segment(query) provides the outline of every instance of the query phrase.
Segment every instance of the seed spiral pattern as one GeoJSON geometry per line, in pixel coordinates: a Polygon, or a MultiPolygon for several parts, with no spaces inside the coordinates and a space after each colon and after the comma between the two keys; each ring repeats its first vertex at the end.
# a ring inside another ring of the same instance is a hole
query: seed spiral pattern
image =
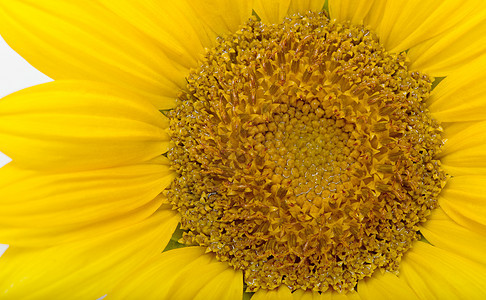
{"type": "Polygon", "coordinates": [[[431,210],[437,207],[437,199],[446,177],[435,157],[442,145],[441,128],[429,115],[424,103],[430,92],[431,81],[425,74],[408,71],[406,54],[388,54],[374,34],[364,27],[330,21],[322,12],[288,17],[282,24],[268,25],[252,19],[234,34],[220,39],[216,47],[208,51],[199,68],[189,74],[187,89],[180,94],[176,108],[169,113],[172,147],[168,154],[177,177],[168,191],[169,200],[182,215],[181,228],[186,230],[181,242],[205,247],[219,259],[243,271],[248,290],[273,289],[284,283],[292,289],[351,291],[360,279],[373,274],[378,269],[396,272],[402,256],[419,237],[417,223],[425,221],[431,210]]]}

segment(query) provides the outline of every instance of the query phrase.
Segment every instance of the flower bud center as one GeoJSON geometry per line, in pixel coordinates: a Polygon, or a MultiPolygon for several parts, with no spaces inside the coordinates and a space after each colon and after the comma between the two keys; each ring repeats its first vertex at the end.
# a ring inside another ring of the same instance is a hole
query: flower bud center
{"type": "Polygon", "coordinates": [[[442,145],[441,128],[430,116],[424,103],[430,92],[431,82],[426,75],[408,71],[405,54],[389,54],[373,33],[363,27],[329,21],[322,13],[291,16],[279,25],[267,25],[252,19],[237,32],[221,39],[216,47],[208,51],[200,67],[189,74],[187,90],[181,93],[176,108],[169,113],[172,147],[168,154],[177,176],[168,193],[169,200],[182,215],[181,227],[186,231],[181,242],[205,247],[235,268],[243,270],[248,290],[272,289],[284,284],[293,289],[350,291],[362,279],[378,269],[396,271],[402,256],[419,237],[417,224],[424,221],[432,209],[437,208],[437,199],[446,178],[435,157],[442,145]]]}

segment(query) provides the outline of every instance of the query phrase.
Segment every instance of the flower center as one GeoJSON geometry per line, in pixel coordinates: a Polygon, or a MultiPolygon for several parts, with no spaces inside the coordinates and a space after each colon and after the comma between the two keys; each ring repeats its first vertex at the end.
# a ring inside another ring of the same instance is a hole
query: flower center
{"type": "Polygon", "coordinates": [[[446,180],[439,161],[434,158],[442,144],[440,125],[429,116],[424,103],[432,84],[426,75],[406,70],[406,54],[388,54],[374,34],[363,27],[329,21],[322,12],[292,16],[279,25],[267,25],[252,19],[236,33],[221,39],[216,47],[208,51],[200,67],[188,76],[188,89],[180,95],[176,108],[169,113],[173,146],[168,154],[177,175],[168,193],[169,199],[181,214],[181,228],[186,231],[181,241],[186,244],[204,246],[219,259],[244,272],[248,290],[273,289],[284,283],[292,289],[350,291],[362,279],[378,269],[396,271],[402,256],[420,236],[417,224],[424,221],[437,204],[437,197],[446,180]]]}

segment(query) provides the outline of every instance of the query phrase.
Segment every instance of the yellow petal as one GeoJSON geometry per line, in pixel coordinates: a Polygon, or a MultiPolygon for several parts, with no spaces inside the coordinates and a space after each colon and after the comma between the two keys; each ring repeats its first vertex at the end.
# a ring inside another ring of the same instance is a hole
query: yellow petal
{"type": "Polygon", "coordinates": [[[340,293],[333,291],[328,290],[320,294],[317,292],[308,291],[304,291],[299,289],[292,293],[292,300],[360,300],[361,298],[358,293],[354,292],[340,293]]]}
{"type": "Polygon", "coordinates": [[[442,122],[441,125],[443,128],[445,133],[445,137],[451,137],[455,135],[459,134],[464,130],[469,127],[477,124],[477,121],[469,121],[467,122],[442,122]]]}
{"type": "Polygon", "coordinates": [[[254,10],[259,17],[260,17],[262,22],[270,24],[277,24],[281,22],[285,16],[287,16],[289,11],[291,0],[254,0],[254,10]]]}
{"type": "Polygon", "coordinates": [[[156,198],[170,183],[173,177],[173,172],[169,170],[170,163],[164,158],[142,164],[89,171],[66,173],[51,173],[21,170],[17,168],[14,161],[0,170],[0,241],[13,245],[45,247],[53,243],[65,242],[85,238],[88,233],[96,229],[100,232],[134,223],[141,217],[149,215],[155,211],[162,202],[156,198]]]}
{"type": "MultiPolygon", "coordinates": [[[[342,22],[349,21],[353,24],[363,24],[363,21],[367,15],[374,3],[377,3],[377,1],[346,0],[329,0],[329,13],[331,19],[336,19],[342,22]]],[[[377,10],[376,6],[374,9],[377,10]]]]}
{"type": "Polygon", "coordinates": [[[362,300],[362,297],[360,297],[359,293],[352,293],[342,294],[335,292],[327,292],[329,293],[324,293],[320,299],[321,300],[362,300]]]}
{"type": "Polygon", "coordinates": [[[120,0],[116,1],[106,0],[98,0],[102,4],[132,26],[136,28],[151,38],[153,43],[159,46],[162,51],[167,55],[167,58],[187,68],[196,67],[197,61],[205,49],[197,33],[195,26],[192,26],[191,21],[187,16],[187,4],[184,8],[184,1],[168,1],[150,0],[142,1],[120,0]]]}
{"type": "Polygon", "coordinates": [[[238,0],[234,1],[219,0],[219,1],[198,0],[185,1],[187,0],[171,1],[150,0],[142,1],[122,0],[118,1],[106,0],[100,0],[103,5],[111,10],[142,32],[151,37],[169,59],[187,68],[193,68],[197,66],[198,61],[204,53],[204,48],[213,46],[216,41],[216,36],[236,31],[241,24],[245,23],[252,13],[251,1],[238,0]]]}
{"type": "Polygon", "coordinates": [[[473,176],[459,176],[451,178],[442,192],[439,199],[440,206],[454,221],[470,229],[486,235],[486,200],[484,196],[486,193],[486,176],[482,175],[475,175],[473,176]]]}
{"type": "Polygon", "coordinates": [[[251,299],[254,300],[293,300],[293,296],[290,290],[287,286],[283,285],[282,285],[277,289],[271,290],[267,290],[261,289],[256,292],[251,299]]]}
{"type": "Polygon", "coordinates": [[[478,264],[467,259],[423,242],[416,242],[411,249],[406,254],[401,263],[400,270],[400,277],[404,278],[420,299],[482,299],[486,293],[486,287],[483,282],[486,282],[486,269],[478,264]]]}
{"type": "Polygon", "coordinates": [[[408,53],[412,63],[411,66],[412,70],[419,70],[435,77],[446,76],[453,71],[466,63],[471,61],[476,58],[484,55],[486,50],[486,11],[484,8],[484,2],[480,1],[479,6],[475,6],[474,1],[471,7],[475,10],[466,16],[463,20],[434,38],[430,39],[419,45],[410,49],[408,53]]]}
{"type": "MultiPolygon", "coordinates": [[[[387,0],[374,0],[366,15],[363,14],[366,10],[366,6],[361,9],[359,14],[357,15],[359,16],[363,15],[364,19],[363,22],[365,25],[370,27],[374,30],[379,27],[381,23],[383,18],[384,12],[388,3],[387,0]]],[[[347,10],[351,9],[352,11],[352,6],[347,6],[347,10]]],[[[345,0],[348,1],[352,1],[350,0],[345,0]]]]}
{"type": "Polygon", "coordinates": [[[299,13],[305,13],[309,11],[317,12],[322,10],[326,1],[324,0],[258,0],[254,0],[253,8],[256,13],[261,19],[262,22],[272,24],[277,24],[281,22],[287,16],[299,13]]]}
{"type": "Polygon", "coordinates": [[[166,118],[149,103],[128,93],[120,88],[91,82],[67,81],[55,81],[26,89],[3,98],[0,102],[0,150],[14,160],[18,166],[23,168],[56,171],[97,169],[142,162],[160,155],[168,149],[168,135],[165,131],[168,122],[166,118]]]}
{"type": "Polygon", "coordinates": [[[376,272],[370,277],[358,282],[358,293],[363,300],[386,299],[395,299],[408,300],[417,299],[415,294],[407,284],[405,280],[389,272],[382,273],[376,272]]]}
{"type": "MultiPolygon", "coordinates": [[[[221,36],[225,34],[234,32],[251,17],[253,0],[234,0],[230,1],[226,0],[186,0],[181,2],[187,2],[193,9],[195,18],[202,21],[203,28],[198,29],[203,29],[210,34],[211,30],[215,36],[221,36]]],[[[212,40],[208,46],[214,44],[215,40],[212,40]]]]}
{"type": "MultiPolygon", "coordinates": [[[[481,1],[473,0],[469,1],[459,0],[428,1],[416,0],[409,0],[407,1],[387,1],[383,9],[382,4],[378,5],[381,16],[378,22],[372,25],[376,32],[387,49],[392,52],[399,52],[404,51],[436,36],[443,32],[448,30],[460,22],[472,11],[483,5],[481,1]]],[[[372,11],[376,9],[373,6],[372,11]]],[[[348,8],[350,11],[354,8],[348,8]]]]}
{"type": "Polygon", "coordinates": [[[442,122],[462,122],[486,120],[486,70],[484,67],[486,64],[486,55],[478,59],[471,62],[450,74],[433,90],[429,99],[430,104],[429,109],[435,118],[442,122]]]}
{"type": "Polygon", "coordinates": [[[290,4],[289,10],[288,14],[304,13],[309,11],[318,12],[322,10],[326,1],[324,0],[292,0],[290,4]]]}
{"type": "Polygon", "coordinates": [[[50,248],[43,250],[25,250],[20,248],[10,247],[0,259],[0,294],[3,299],[96,299],[110,293],[115,285],[124,279],[131,276],[136,268],[145,263],[162,251],[169,240],[179,221],[178,215],[168,209],[157,213],[145,221],[102,236],[94,236],[89,240],[50,248]]]}
{"type": "Polygon", "coordinates": [[[109,296],[115,299],[218,299],[226,300],[241,299],[243,292],[243,280],[241,271],[235,271],[225,263],[217,261],[212,254],[204,254],[204,247],[187,247],[167,251],[155,257],[132,274],[113,291],[109,296]]]}
{"type": "Polygon", "coordinates": [[[124,215],[100,222],[84,226],[74,225],[50,228],[42,227],[12,227],[2,226],[0,229],[0,240],[7,244],[19,247],[32,248],[47,247],[89,239],[89,238],[117,230],[128,225],[139,223],[151,215],[158,209],[169,209],[172,207],[165,204],[167,200],[160,195],[148,203],[124,215]]]}
{"type": "Polygon", "coordinates": [[[62,1],[54,3],[50,0],[21,0],[17,1],[0,1],[0,33],[10,46],[40,71],[54,79],[77,79],[92,80],[113,83],[138,92],[161,109],[173,106],[179,89],[185,86],[184,76],[188,74],[188,68],[172,61],[151,36],[145,34],[125,20],[106,8],[97,1],[62,1]]]}
{"type": "Polygon", "coordinates": [[[446,171],[447,171],[452,175],[464,175],[479,174],[486,175],[486,122],[483,121],[470,126],[461,131],[450,136],[445,130],[445,137],[447,141],[444,146],[440,155],[440,159],[446,171]]]}
{"type": "Polygon", "coordinates": [[[435,246],[442,249],[470,259],[486,266],[486,256],[484,255],[486,252],[486,236],[470,230],[458,224],[453,220],[440,208],[433,211],[432,215],[428,217],[426,222],[420,226],[420,231],[429,242],[435,246]]]}

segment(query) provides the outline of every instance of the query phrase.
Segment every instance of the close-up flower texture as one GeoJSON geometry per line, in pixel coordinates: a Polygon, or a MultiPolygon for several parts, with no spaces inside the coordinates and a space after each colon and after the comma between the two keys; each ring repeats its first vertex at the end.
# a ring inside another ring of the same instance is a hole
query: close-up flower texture
{"type": "Polygon", "coordinates": [[[0,259],[0,299],[284,299],[293,300],[340,299],[486,299],[486,3],[482,0],[211,0],[55,0],[1,0],[0,5],[0,35],[23,58],[54,81],[23,89],[0,99],[0,151],[13,160],[0,169],[0,242],[10,246],[0,259]]]}

